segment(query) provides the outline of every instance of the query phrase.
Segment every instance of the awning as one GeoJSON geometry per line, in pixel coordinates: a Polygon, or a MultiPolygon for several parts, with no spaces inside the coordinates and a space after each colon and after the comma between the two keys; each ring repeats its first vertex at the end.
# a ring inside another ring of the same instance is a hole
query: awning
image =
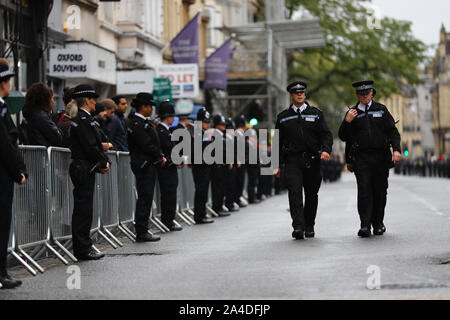
{"type": "Polygon", "coordinates": [[[271,31],[274,41],[281,47],[290,50],[298,50],[307,48],[320,47],[325,46],[324,34],[320,26],[319,19],[304,19],[306,20],[292,21],[270,22],[266,23],[262,22],[246,25],[231,27],[224,27],[220,29],[232,36],[234,40],[239,42],[249,50],[268,51],[268,37],[271,31]]]}

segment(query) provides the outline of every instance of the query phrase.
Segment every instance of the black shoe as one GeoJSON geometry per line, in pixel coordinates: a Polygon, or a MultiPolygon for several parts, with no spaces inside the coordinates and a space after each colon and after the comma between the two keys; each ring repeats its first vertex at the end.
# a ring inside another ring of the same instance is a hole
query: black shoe
{"type": "Polygon", "coordinates": [[[386,232],[386,228],[384,224],[382,222],[381,224],[381,228],[380,228],[384,234],[386,232]]]}
{"type": "Polygon", "coordinates": [[[215,221],[211,219],[210,219],[206,217],[200,220],[195,220],[195,223],[198,224],[207,224],[212,223],[215,221]]]}
{"type": "Polygon", "coordinates": [[[102,253],[98,253],[92,248],[91,248],[85,253],[75,255],[76,259],[81,261],[84,260],[98,260],[104,257],[105,255],[102,253]]]}
{"type": "Polygon", "coordinates": [[[256,199],[252,201],[249,201],[250,204],[257,204],[261,202],[261,200],[257,199],[256,199]]]}
{"type": "Polygon", "coordinates": [[[136,238],[136,242],[142,243],[143,242],[155,242],[160,240],[161,238],[158,236],[153,235],[148,232],[143,234],[138,234],[136,238]]]}
{"type": "Polygon", "coordinates": [[[384,234],[383,228],[374,228],[373,233],[375,235],[380,236],[384,234]]]}
{"type": "Polygon", "coordinates": [[[228,212],[217,212],[218,216],[221,217],[226,217],[232,215],[228,212]]]}
{"type": "Polygon", "coordinates": [[[314,228],[313,227],[311,228],[307,227],[305,233],[305,237],[308,238],[314,238],[315,236],[314,228]]]}
{"type": "Polygon", "coordinates": [[[298,240],[300,240],[304,239],[304,231],[302,230],[294,230],[292,234],[292,237],[298,240]]]}
{"type": "Polygon", "coordinates": [[[180,231],[184,229],[180,226],[174,225],[168,229],[170,229],[170,231],[180,231]]]}
{"type": "Polygon", "coordinates": [[[371,236],[371,232],[370,228],[361,228],[358,233],[358,236],[363,238],[367,238],[371,236]]]}
{"type": "Polygon", "coordinates": [[[0,289],[11,289],[20,286],[22,283],[22,281],[13,279],[7,274],[3,275],[0,275],[0,289]]]}

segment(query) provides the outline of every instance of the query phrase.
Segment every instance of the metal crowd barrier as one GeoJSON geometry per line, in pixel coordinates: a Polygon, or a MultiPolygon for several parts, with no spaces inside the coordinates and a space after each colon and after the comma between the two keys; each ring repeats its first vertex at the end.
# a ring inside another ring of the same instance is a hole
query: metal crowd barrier
{"type": "MultiPolygon", "coordinates": [[[[73,185],[69,173],[69,169],[71,158],[71,154],[69,149],[53,147],[48,148],[48,154],[51,184],[51,217],[50,221],[51,241],[55,245],[73,261],[76,262],[77,260],[61,242],[66,241],[68,245],[71,241],[72,227],[72,215],[74,202],[73,197],[73,185]]],[[[63,263],[67,264],[64,258],[63,263]]]]}
{"type": "Polygon", "coordinates": [[[196,223],[193,219],[194,212],[192,211],[194,202],[194,192],[195,188],[191,187],[194,185],[192,174],[191,171],[192,171],[189,167],[185,166],[183,168],[178,170],[178,181],[179,181],[177,193],[177,216],[181,218],[186,224],[191,225],[196,223]]]}
{"type": "Polygon", "coordinates": [[[119,224],[118,226],[119,230],[129,238],[133,243],[136,239],[136,235],[130,230],[130,226],[134,224],[135,209],[137,196],[135,185],[135,179],[130,164],[130,156],[128,152],[117,152],[118,177],[120,178],[120,183],[118,183],[118,196],[119,224]]]}
{"type": "MultiPolygon", "coordinates": [[[[16,259],[33,275],[37,274],[36,270],[43,273],[44,269],[35,261],[49,251],[65,264],[69,263],[65,256],[74,262],[78,261],[69,250],[72,238],[73,186],[69,173],[71,154],[69,149],[52,147],[48,148],[37,146],[20,146],[29,175],[27,183],[22,186],[15,184],[12,223],[8,249],[12,256],[16,259]]],[[[137,195],[135,185],[135,178],[130,166],[130,155],[126,152],[107,152],[112,167],[109,172],[103,175],[97,174],[95,185],[93,219],[91,229],[92,236],[98,235],[115,248],[124,244],[117,238],[117,233],[122,233],[132,241],[136,240],[136,235],[130,230],[134,222],[135,208],[137,195]]],[[[193,218],[193,208],[195,188],[191,169],[186,166],[178,171],[179,182],[177,195],[177,218],[188,225],[196,224],[193,218]]],[[[160,194],[159,183],[156,181],[152,211],[149,219],[162,233],[170,230],[157,218],[160,211],[160,194]]],[[[209,214],[217,215],[208,205],[209,214]]]]}

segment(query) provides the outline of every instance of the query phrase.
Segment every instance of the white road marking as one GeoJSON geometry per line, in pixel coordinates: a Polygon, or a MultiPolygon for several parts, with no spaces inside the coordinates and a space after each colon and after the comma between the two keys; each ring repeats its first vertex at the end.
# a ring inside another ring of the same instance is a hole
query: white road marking
{"type": "Polygon", "coordinates": [[[411,194],[412,198],[421,203],[426,207],[439,216],[445,216],[445,213],[444,213],[438,209],[432,204],[412,191],[407,189],[403,187],[403,189],[407,192],[411,194]]]}

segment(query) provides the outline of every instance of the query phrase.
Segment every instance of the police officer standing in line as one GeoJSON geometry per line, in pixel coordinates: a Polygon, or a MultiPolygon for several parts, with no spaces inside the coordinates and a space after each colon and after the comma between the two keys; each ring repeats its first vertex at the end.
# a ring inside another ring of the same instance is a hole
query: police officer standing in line
{"type": "Polygon", "coordinates": [[[95,121],[91,114],[95,111],[95,100],[98,96],[91,86],[82,84],[75,87],[72,97],[76,102],[79,109],[77,116],[72,121],[69,136],[69,146],[72,153],[71,155],[73,160],[70,165],[69,173],[74,186],[73,194],[74,196],[74,204],[72,220],[72,227],[73,249],[75,257],[80,260],[96,260],[101,258],[105,255],[97,252],[92,246],[90,234],[93,212],[93,199],[95,183],[95,174],[98,172],[104,174],[110,170],[110,164],[108,158],[103,150],[101,138],[96,127],[95,121]]]}
{"type": "MultiPolygon", "coordinates": [[[[164,166],[158,168],[158,178],[161,194],[161,219],[165,226],[171,231],[181,231],[182,227],[175,225],[174,220],[176,213],[177,198],[178,176],[177,167],[171,160],[172,149],[177,144],[171,140],[172,135],[170,130],[170,126],[174,120],[175,112],[174,105],[168,101],[163,101],[158,108],[158,112],[160,119],[157,129],[161,145],[161,149],[167,161],[164,166]]],[[[180,168],[183,166],[180,163],[180,168]]]]}
{"type": "Polygon", "coordinates": [[[247,152],[248,148],[247,143],[244,135],[246,127],[246,120],[244,116],[240,115],[234,119],[236,129],[235,132],[235,138],[236,150],[239,151],[239,143],[243,143],[245,147],[245,151],[243,155],[237,154],[236,171],[233,189],[234,189],[234,202],[238,204],[238,206],[242,208],[247,206],[248,204],[241,199],[243,192],[245,180],[246,166],[246,161],[247,157],[245,153],[247,152]]]}
{"type": "MultiPolygon", "coordinates": [[[[314,227],[318,201],[318,193],[321,183],[320,160],[329,161],[332,148],[333,138],[325,120],[322,111],[309,105],[306,101],[306,82],[296,81],[287,86],[287,90],[290,94],[293,104],[286,110],[280,113],[277,118],[276,129],[279,129],[281,164],[281,172],[289,192],[290,213],[293,221],[292,225],[294,229],[292,237],[296,239],[304,239],[304,236],[311,238],[315,236],[314,227]],[[305,206],[303,206],[303,188],[305,192],[305,206]]],[[[276,174],[280,174],[280,169],[276,174]]]]}
{"type": "Polygon", "coordinates": [[[247,156],[247,164],[246,168],[248,180],[247,188],[248,200],[248,204],[257,204],[261,202],[256,195],[256,189],[259,183],[260,171],[257,135],[255,129],[251,128],[247,129],[248,133],[249,133],[246,138],[247,156]],[[256,159],[251,159],[250,158],[252,154],[256,154],[256,159]],[[251,163],[255,160],[256,160],[256,163],[251,163]]]}
{"type": "Polygon", "coordinates": [[[18,131],[11,118],[4,100],[10,93],[11,87],[10,80],[15,74],[9,70],[9,62],[5,59],[0,59],[0,288],[5,289],[10,289],[20,286],[23,282],[11,278],[7,272],[7,263],[8,245],[12,215],[12,208],[14,188],[14,182],[23,185],[26,181],[26,167],[17,146],[18,131]]]}
{"type": "Polygon", "coordinates": [[[213,223],[214,221],[206,216],[206,204],[208,199],[209,185],[211,177],[211,166],[205,163],[202,155],[205,149],[211,142],[211,138],[207,136],[207,132],[210,128],[211,117],[209,112],[204,107],[197,112],[197,121],[201,121],[201,132],[199,129],[197,134],[195,128],[192,142],[192,152],[191,161],[193,178],[195,186],[194,203],[194,219],[197,224],[202,224],[213,223]],[[202,154],[195,154],[195,141],[202,141],[202,154]],[[201,158],[201,163],[195,163],[195,158],[201,158]]]}
{"type": "Polygon", "coordinates": [[[237,147],[234,134],[235,130],[235,124],[232,118],[226,118],[226,130],[225,134],[226,140],[226,148],[224,152],[228,151],[228,153],[233,152],[233,162],[231,167],[232,168],[228,167],[225,178],[227,182],[225,189],[225,205],[229,212],[234,212],[239,211],[239,205],[235,201],[235,189],[237,169],[237,147]]]}
{"type": "Polygon", "coordinates": [[[221,217],[229,216],[231,214],[223,209],[225,193],[226,189],[226,184],[230,181],[227,181],[228,171],[232,169],[233,165],[231,164],[226,164],[226,121],[223,115],[218,114],[213,117],[213,122],[216,134],[213,137],[213,139],[221,139],[223,146],[223,159],[218,160],[215,155],[216,162],[212,167],[211,180],[212,202],[212,209],[221,217]]]}
{"type": "Polygon", "coordinates": [[[154,103],[152,93],[142,92],[136,95],[131,104],[136,112],[128,117],[128,129],[127,140],[130,152],[130,166],[135,176],[138,198],[136,202],[135,219],[135,228],[137,235],[136,242],[146,242],[159,241],[160,237],[153,235],[149,232],[149,218],[151,212],[158,166],[166,164],[166,158],[162,155],[160,147],[159,137],[154,124],[147,120],[152,114],[154,103]]]}
{"type": "Polygon", "coordinates": [[[375,235],[383,235],[386,230],[383,220],[387,196],[389,169],[401,160],[400,135],[395,125],[395,121],[385,106],[372,100],[374,82],[370,80],[353,83],[359,102],[348,111],[339,129],[339,135],[340,139],[353,146],[355,155],[352,165],[357,180],[358,190],[358,210],[361,222],[361,228],[357,235],[364,238],[371,236],[371,225],[375,235]],[[391,154],[391,146],[394,152],[391,154]]]}

